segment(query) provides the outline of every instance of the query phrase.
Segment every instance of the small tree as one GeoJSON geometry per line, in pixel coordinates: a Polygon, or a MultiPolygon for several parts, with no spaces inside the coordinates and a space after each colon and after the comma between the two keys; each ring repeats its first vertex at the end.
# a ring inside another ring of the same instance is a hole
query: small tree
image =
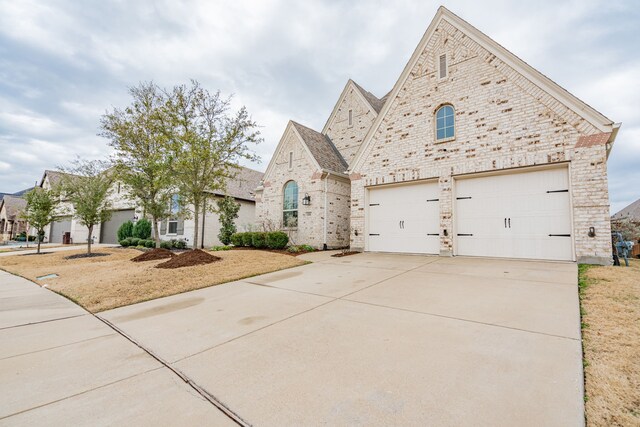
{"type": "Polygon", "coordinates": [[[27,204],[21,215],[24,220],[37,230],[37,253],[40,254],[41,242],[41,237],[44,233],[44,228],[52,222],[53,222],[56,209],[59,202],[59,196],[53,191],[37,187],[23,195],[27,204]]]}
{"type": "Polygon", "coordinates": [[[108,162],[98,160],[88,161],[78,159],[72,163],[73,167],[66,169],[61,169],[65,174],[62,179],[61,186],[64,195],[74,208],[74,216],[78,218],[80,223],[88,228],[87,254],[91,254],[92,237],[94,226],[108,220],[111,216],[111,206],[108,200],[111,185],[114,181],[113,172],[108,162]]]}
{"type": "Polygon", "coordinates": [[[170,215],[169,207],[174,188],[174,180],[172,176],[172,167],[173,157],[169,140],[172,129],[167,117],[165,107],[168,95],[150,81],[129,89],[133,102],[124,109],[115,109],[102,117],[100,135],[110,139],[109,145],[115,149],[114,159],[118,177],[127,187],[127,197],[139,203],[145,213],[151,217],[156,247],[160,247],[160,237],[157,223],[170,215]]]}
{"type": "Polygon", "coordinates": [[[133,222],[129,220],[123,223],[122,223],[117,232],[118,241],[120,242],[128,238],[133,236],[133,231],[134,227],[133,222]]]}
{"type": "Polygon", "coordinates": [[[197,247],[199,240],[199,214],[214,210],[208,197],[208,191],[225,190],[226,180],[235,176],[237,171],[237,164],[240,159],[258,160],[257,156],[250,150],[249,144],[262,142],[256,123],[252,120],[244,107],[234,114],[229,113],[229,99],[222,99],[219,92],[211,94],[200,86],[197,81],[192,81],[190,88],[184,85],[176,86],[170,94],[165,111],[171,123],[171,138],[174,156],[173,173],[183,207],[183,214],[194,219],[193,247],[197,247]]]}
{"type": "Polygon", "coordinates": [[[234,220],[238,218],[238,213],[241,205],[235,201],[233,197],[225,196],[225,197],[217,200],[217,211],[221,227],[218,236],[219,239],[224,245],[228,245],[231,241],[231,236],[238,231],[234,220]]]}

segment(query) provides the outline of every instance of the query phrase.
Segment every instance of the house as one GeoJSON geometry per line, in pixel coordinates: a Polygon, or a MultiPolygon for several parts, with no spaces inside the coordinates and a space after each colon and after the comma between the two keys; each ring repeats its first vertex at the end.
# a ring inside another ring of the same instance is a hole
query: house
{"type": "Polygon", "coordinates": [[[604,264],[611,262],[607,159],[620,126],[593,109],[444,7],[440,8],[391,91],[379,99],[350,80],[342,92],[324,128],[318,132],[294,122],[288,124],[257,192],[257,222],[264,228],[274,227],[286,229],[296,243],[307,243],[319,248],[350,246],[352,250],[430,254],[444,256],[477,256],[571,261],[604,264]]]}
{"type": "MultiPolygon", "coordinates": [[[[175,195],[171,207],[172,213],[171,217],[160,222],[159,227],[161,240],[185,240],[189,246],[202,248],[221,245],[218,236],[220,229],[219,219],[217,213],[208,211],[200,214],[199,221],[199,240],[195,245],[193,241],[195,222],[192,218],[186,218],[180,214],[181,210],[175,195]]],[[[235,223],[239,231],[248,229],[255,223],[255,191],[263,177],[263,173],[244,167],[240,167],[235,178],[227,180],[226,191],[209,191],[210,201],[215,204],[215,200],[228,195],[234,198],[236,202],[240,204],[240,209],[235,223]]]]}
{"type": "MultiPolygon", "coordinates": [[[[94,227],[92,236],[93,242],[117,244],[117,231],[121,224],[129,220],[133,221],[138,218],[142,217],[142,212],[128,196],[125,186],[116,181],[112,185],[109,194],[108,199],[113,209],[112,215],[110,219],[94,227]]],[[[64,235],[68,232],[72,243],[86,243],[88,238],[88,228],[80,223],[78,219],[73,216],[73,205],[63,198],[58,208],[59,215],[45,230],[45,241],[52,243],[62,243],[64,235]]],[[[50,189],[60,184],[65,174],[59,171],[45,170],[39,184],[41,188],[50,189]]]]}
{"type": "Polygon", "coordinates": [[[640,198],[634,202],[619,211],[613,215],[612,215],[611,219],[615,221],[618,220],[628,220],[632,222],[640,223],[640,198]]]}
{"type": "Polygon", "coordinates": [[[26,202],[22,197],[18,197],[13,195],[5,194],[0,202],[0,241],[6,241],[14,239],[19,234],[27,230],[27,223],[21,217],[21,212],[26,208],[26,202]]]}

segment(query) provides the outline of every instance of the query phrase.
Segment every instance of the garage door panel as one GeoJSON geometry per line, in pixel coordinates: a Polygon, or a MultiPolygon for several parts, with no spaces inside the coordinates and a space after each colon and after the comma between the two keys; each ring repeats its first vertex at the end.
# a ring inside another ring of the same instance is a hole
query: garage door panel
{"type": "Polygon", "coordinates": [[[375,188],[369,189],[368,226],[368,251],[384,252],[427,253],[435,254],[439,252],[439,193],[438,183],[425,183],[375,188]]]}
{"type": "Polygon", "coordinates": [[[570,200],[568,189],[568,175],[566,169],[552,169],[541,171],[515,173],[511,174],[461,179],[456,182],[456,201],[454,217],[456,228],[456,254],[499,257],[568,260],[573,258],[571,237],[557,237],[571,234],[570,200]]]}

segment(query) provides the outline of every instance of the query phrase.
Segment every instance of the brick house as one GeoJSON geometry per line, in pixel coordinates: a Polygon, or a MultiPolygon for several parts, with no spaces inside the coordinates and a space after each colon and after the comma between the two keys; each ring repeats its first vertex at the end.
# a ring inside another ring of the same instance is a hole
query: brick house
{"type": "Polygon", "coordinates": [[[26,231],[27,227],[26,221],[21,216],[21,212],[26,208],[26,201],[21,197],[9,194],[5,194],[0,202],[0,242],[8,241],[14,239],[19,234],[26,231]]]}
{"type": "Polygon", "coordinates": [[[572,95],[453,13],[441,6],[391,92],[379,99],[349,80],[323,130],[319,133],[290,121],[258,190],[257,220],[264,226],[286,226],[299,242],[320,247],[350,246],[353,250],[560,260],[608,264],[611,259],[609,208],[606,161],[620,126],[572,95]],[[332,147],[349,167],[343,168],[337,161],[327,162],[332,147]],[[283,224],[286,219],[296,217],[292,224],[283,224]]]}

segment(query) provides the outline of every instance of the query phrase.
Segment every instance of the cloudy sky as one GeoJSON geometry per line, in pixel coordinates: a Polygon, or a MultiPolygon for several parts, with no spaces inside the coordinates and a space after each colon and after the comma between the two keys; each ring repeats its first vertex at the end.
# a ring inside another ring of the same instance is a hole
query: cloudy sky
{"type": "MultiPolygon", "coordinates": [[[[284,1],[275,0],[233,1],[66,1],[0,0],[0,192],[14,192],[34,184],[44,169],[66,164],[76,154],[90,159],[108,155],[107,141],[97,135],[100,116],[108,109],[130,103],[126,88],[151,79],[164,87],[197,79],[208,89],[235,95],[234,105],[245,105],[261,125],[265,141],[257,150],[263,162],[253,168],[264,170],[289,118],[320,130],[349,77],[380,97],[386,93],[395,82],[440,4],[432,1],[284,1]]],[[[613,213],[640,196],[640,8],[632,1],[549,1],[521,2],[505,1],[445,1],[446,6],[590,105],[623,126],[609,160],[610,189],[613,213]]]]}

